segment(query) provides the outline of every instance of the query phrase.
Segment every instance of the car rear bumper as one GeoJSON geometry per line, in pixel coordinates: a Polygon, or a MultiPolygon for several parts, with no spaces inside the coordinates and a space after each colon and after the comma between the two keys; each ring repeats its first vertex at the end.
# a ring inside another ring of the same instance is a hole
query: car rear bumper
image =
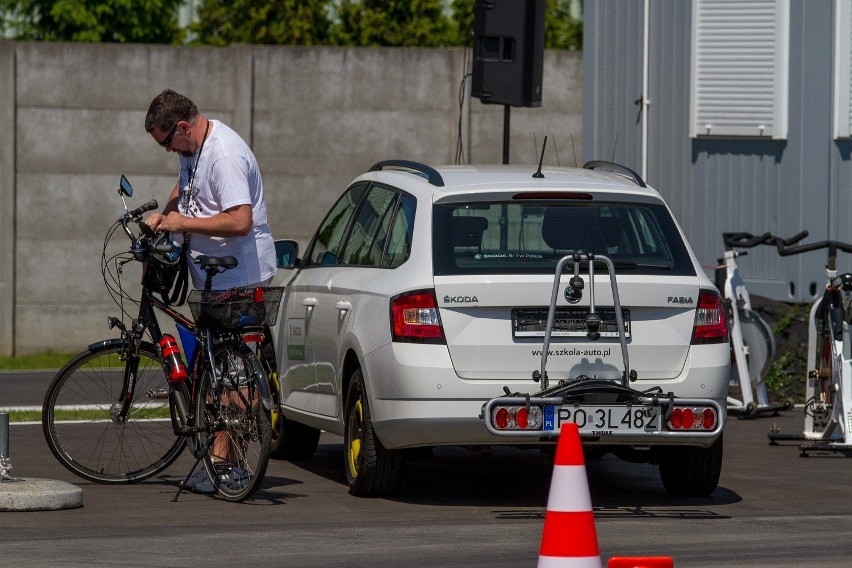
{"type": "MultiPolygon", "coordinates": [[[[484,419],[479,418],[487,401],[505,395],[504,386],[513,392],[534,394],[540,390],[540,384],[529,379],[513,382],[460,379],[454,371],[446,347],[441,345],[388,344],[364,358],[364,369],[373,426],[380,440],[388,449],[442,445],[515,445],[548,443],[554,441],[552,434],[496,435],[488,430],[484,419]]],[[[719,432],[724,424],[728,373],[727,357],[724,366],[689,367],[693,376],[658,383],[664,393],[672,391],[680,397],[712,399],[721,406],[719,432]]],[[[699,432],[692,435],[682,432],[675,436],[662,432],[643,432],[636,435],[608,436],[582,436],[588,444],[644,446],[651,445],[679,445],[710,446],[719,434],[715,433],[699,432]]],[[[641,390],[654,386],[638,380],[633,386],[641,390]]]]}

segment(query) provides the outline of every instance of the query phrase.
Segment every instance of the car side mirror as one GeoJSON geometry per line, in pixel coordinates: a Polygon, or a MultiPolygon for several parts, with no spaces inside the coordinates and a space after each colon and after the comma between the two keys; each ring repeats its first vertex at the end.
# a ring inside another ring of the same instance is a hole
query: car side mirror
{"type": "Polygon", "coordinates": [[[277,240],[275,243],[275,247],[277,263],[278,268],[290,269],[298,266],[298,243],[293,240],[277,240]]]}

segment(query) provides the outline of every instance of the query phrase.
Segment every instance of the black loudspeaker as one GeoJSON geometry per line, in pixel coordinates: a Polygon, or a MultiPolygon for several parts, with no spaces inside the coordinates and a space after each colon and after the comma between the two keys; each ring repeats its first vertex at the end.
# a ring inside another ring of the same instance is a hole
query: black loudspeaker
{"type": "Polygon", "coordinates": [[[545,13],[545,0],[476,0],[474,4],[474,44],[473,51],[472,96],[479,98],[482,102],[522,107],[541,107],[543,68],[545,13]]]}

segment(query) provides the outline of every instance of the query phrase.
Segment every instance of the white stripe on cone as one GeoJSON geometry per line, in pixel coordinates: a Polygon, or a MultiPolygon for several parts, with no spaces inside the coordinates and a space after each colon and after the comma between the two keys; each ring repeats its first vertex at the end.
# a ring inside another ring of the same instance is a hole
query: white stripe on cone
{"type": "Polygon", "coordinates": [[[585,466],[571,466],[555,465],[554,467],[547,505],[547,510],[568,512],[589,511],[593,510],[588,489],[588,484],[585,466]],[[585,488],[585,490],[571,490],[571,488],[585,488]]]}
{"type": "Polygon", "coordinates": [[[600,557],[557,557],[539,556],[537,567],[540,568],[602,568],[600,557]]]}

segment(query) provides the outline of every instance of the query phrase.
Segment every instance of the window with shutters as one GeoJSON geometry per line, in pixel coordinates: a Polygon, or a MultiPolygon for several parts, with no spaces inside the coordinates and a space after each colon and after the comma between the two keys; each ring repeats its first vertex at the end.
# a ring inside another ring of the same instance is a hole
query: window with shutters
{"type": "Polygon", "coordinates": [[[752,137],[784,140],[787,135],[789,36],[789,0],[694,0],[692,28],[692,62],[690,118],[690,137],[752,137]]]}

